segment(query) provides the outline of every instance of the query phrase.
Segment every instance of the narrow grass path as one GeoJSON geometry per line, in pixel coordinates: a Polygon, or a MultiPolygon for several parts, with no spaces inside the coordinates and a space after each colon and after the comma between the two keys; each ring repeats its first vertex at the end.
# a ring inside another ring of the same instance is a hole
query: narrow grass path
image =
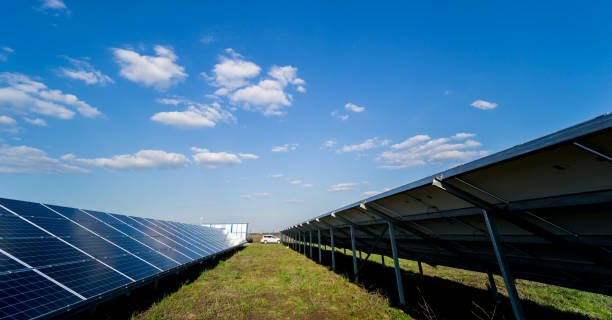
{"type": "Polygon", "coordinates": [[[349,282],[343,277],[281,245],[269,245],[253,244],[238,252],[230,258],[219,263],[215,268],[204,271],[197,280],[184,286],[155,304],[147,310],[133,317],[136,319],[412,319],[401,310],[389,306],[389,301],[379,294],[369,292],[349,282]]]}

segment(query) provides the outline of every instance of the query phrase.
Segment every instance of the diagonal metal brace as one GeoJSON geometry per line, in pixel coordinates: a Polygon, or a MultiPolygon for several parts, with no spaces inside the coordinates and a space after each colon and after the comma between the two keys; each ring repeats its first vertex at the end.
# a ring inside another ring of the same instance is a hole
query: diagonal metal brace
{"type": "Polygon", "coordinates": [[[558,246],[583,258],[612,270],[612,263],[611,254],[607,251],[599,247],[591,245],[577,239],[569,240],[521,218],[514,213],[505,209],[489,203],[471,194],[445,182],[437,178],[434,178],[433,185],[475,206],[485,210],[489,213],[502,218],[511,223],[540,237],[558,246]]]}
{"type": "Polygon", "coordinates": [[[391,222],[412,233],[426,241],[428,241],[427,243],[451,252],[461,257],[466,258],[472,263],[479,266],[487,266],[489,263],[471,255],[465,253],[452,242],[448,243],[441,239],[423,232],[415,227],[406,222],[393,217],[390,214],[390,210],[375,203],[368,203],[370,204],[361,203],[359,207],[361,210],[375,215],[389,222],[391,222]]]}
{"type": "Polygon", "coordinates": [[[358,271],[357,273],[359,274],[361,270],[366,263],[372,252],[375,250],[379,243],[382,238],[387,231],[388,229],[388,225],[382,232],[378,237],[375,242],[368,251],[368,252],[365,258],[361,263],[361,264],[358,269],[358,271]]]}

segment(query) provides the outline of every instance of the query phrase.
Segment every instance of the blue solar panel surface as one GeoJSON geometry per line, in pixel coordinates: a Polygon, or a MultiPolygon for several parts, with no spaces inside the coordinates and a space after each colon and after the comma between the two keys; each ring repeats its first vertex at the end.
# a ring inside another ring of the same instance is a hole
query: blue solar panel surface
{"type": "Polygon", "coordinates": [[[162,273],[229,249],[243,243],[219,230],[188,224],[49,205],[0,198],[0,319],[28,319],[45,317],[73,308],[77,305],[85,305],[93,300],[141,283],[143,279],[153,280],[162,273]]]}

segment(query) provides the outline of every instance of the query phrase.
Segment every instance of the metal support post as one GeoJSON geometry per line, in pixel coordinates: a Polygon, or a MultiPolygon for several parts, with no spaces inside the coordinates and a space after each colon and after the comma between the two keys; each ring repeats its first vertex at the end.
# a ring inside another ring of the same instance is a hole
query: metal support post
{"type": "Polygon", "coordinates": [[[385,263],[384,256],[385,255],[381,254],[381,263],[383,267],[385,267],[385,263]]]}
{"type": "Polygon", "coordinates": [[[356,253],[355,236],[354,228],[351,224],[350,226],[351,242],[352,248],[353,262],[353,266],[355,279],[355,283],[359,284],[358,275],[358,270],[356,253]]]}
{"type": "Polygon", "coordinates": [[[422,277],[423,279],[423,274],[422,265],[421,261],[418,261],[418,266],[421,279],[422,277]]]}
{"type": "Polygon", "coordinates": [[[330,230],[331,246],[331,250],[332,266],[332,270],[335,271],[336,271],[335,262],[335,251],[334,238],[334,234],[333,227],[330,226],[330,230]]]}
{"type": "Polygon", "coordinates": [[[497,259],[500,269],[503,278],[506,286],[514,315],[517,320],[525,319],[522,306],[516,288],[514,279],[508,267],[505,256],[503,254],[498,235],[494,224],[493,217],[488,215],[486,210],[483,209],[482,211],[486,226],[490,236],[493,249],[497,259]]]}
{"type": "Polygon", "coordinates": [[[312,248],[312,231],[309,231],[309,256],[312,260],[313,257],[312,248]]]}
{"type": "Polygon", "coordinates": [[[500,304],[501,301],[500,300],[496,285],[492,272],[489,270],[487,270],[487,273],[489,281],[489,288],[491,292],[493,297],[496,304],[500,304]]]}
{"type": "Polygon", "coordinates": [[[398,258],[398,252],[396,244],[393,224],[390,220],[388,223],[390,240],[391,244],[394,263],[396,279],[398,289],[399,301],[400,305],[405,305],[405,301],[403,285],[399,263],[398,258]]]}
{"type": "Polygon", "coordinates": [[[317,228],[318,242],[318,261],[320,265],[322,263],[321,248],[321,233],[320,229],[317,228]]]}

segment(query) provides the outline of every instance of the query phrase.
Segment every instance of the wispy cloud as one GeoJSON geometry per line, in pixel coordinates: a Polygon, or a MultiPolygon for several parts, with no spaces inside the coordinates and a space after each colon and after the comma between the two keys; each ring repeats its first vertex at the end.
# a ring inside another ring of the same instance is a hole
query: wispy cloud
{"type": "Polygon", "coordinates": [[[274,147],[270,150],[273,152],[287,152],[296,150],[298,146],[298,144],[283,144],[285,145],[277,146],[274,147]]]}
{"type": "Polygon", "coordinates": [[[333,185],[329,187],[328,187],[327,191],[332,192],[336,192],[353,190],[357,187],[357,183],[341,183],[333,185]]]}
{"type": "Polygon", "coordinates": [[[59,90],[49,89],[44,83],[32,79],[25,75],[17,73],[6,73],[0,73],[0,85],[0,110],[4,109],[10,112],[18,113],[24,115],[31,114],[35,114],[53,117],[61,119],[70,119],[75,115],[75,111],[86,117],[93,118],[102,114],[98,109],[89,105],[72,94],[66,94],[59,90]]]}
{"type": "Polygon", "coordinates": [[[481,146],[480,142],[473,140],[469,140],[459,143],[452,143],[452,140],[463,140],[476,135],[464,133],[459,133],[449,138],[443,138],[433,139],[426,135],[418,135],[407,139],[403,142],[391,146],[391,150],[382,152],[377,159],[386,163],[378,168],[393,169],[398,169],[427,164],[428,163],[439,163],[449,161],[460,161],[468,160],[474,157],[486,155],[487,151],[477,150],[481,146]]]}
{"type": "Polygon", "coordinates": [[[235,117],[228,111],[223,109],[216,101],[209,104],[204,104],[181,98],[166,98],[157,100],[159,103],[176,106],[181,106],[185,108],[183,111],[168,111],[155,113],[151,118],[151,120],[167,125],[185,128],[190,128],[213,127],[219,122],[226,122],[235,121],[235,117]]]}
{"type": "Polygon", "coordinates": [[[33,147],[25,146],[14,146],[0,145],[0,173],[82,173],[89,172],[85,169],[63,163],[60,160],[49,157],[47,153],[42,150],[33,147]]]}
{"type": "Polygon", "coordinates": [[[367,109],[364,107],[362,107],[349,102],[350,103],[345,104],[345,109],[354,112],[359,113],[364,111],[367,109]]]}
{"type": "Polygon", "coordinates": [[[104,74],[99,70],[95,69],[88,61],[75,59],[69,57],[65,57],[72,66],[71,68],[60,67],[60,71],[62,75],[72,79],[80,80],[84,82],[89,85],[96,84],[103,85],[110,84],[114,83],[114,80],[108,76],[104,74]]]}
{"type": "Polygon", "coordinates": [[[485,101],[486,100],[477,100],[470,104],[471,106],[482,110],[487,110],[496,108],[498,105],[497,103],[485,101]]]}
{"type": "Polygon", "coordinates": [[[73,154],[65,154],[60,159],[84,166],[90,166],[103,168],[111,170],[136,170],[156,168],[172,168],[183,167],[190,163],[187,157],[182,154],[176,153],[171,153],[160,150],[141,150],[133,154],[116,155],[109,158],[79,158],[73,154]]]}
{"type": "Polygon", "coordinates": [[[200,164],[206,167],[211,169],[215,168],[220,165],[225,165],[240,164],[243,160],[252,159],[257,159],[259,156],[252,154],[248,154],[242,153],[236,154],[224,152],[212,152],[207,149],[193,147],[190,149],[194,152],[193,159],[196,164],[200,164]]]}
{"type": "Polygon", "coordinates": [[[374,148],[388,145],[390,142],[390,140],[382,140],[377,137],[367,139],[361,143],[352,145],[345,145],[336,151],[339,153],[353,152],[360,151],[364,151],[369,150],[374,148]]]}

